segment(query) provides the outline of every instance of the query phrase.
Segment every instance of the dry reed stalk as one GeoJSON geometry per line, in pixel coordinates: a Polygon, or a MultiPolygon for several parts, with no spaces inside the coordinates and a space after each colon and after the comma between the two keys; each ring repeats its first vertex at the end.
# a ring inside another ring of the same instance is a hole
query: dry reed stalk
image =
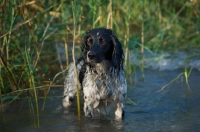
{"type": "Polygon", "coordinates": [[[142,22],[142,26],[141,37],[141,42],[142,46],[141,46],[142,60],[142,73],[144,70],[144,22],[142,22]]]}
{"type": "Polygon", "coordinates": [[[142,69],[141,67],[142,72],[142,76],[145,82],[144,69],[144,20],[145,6],[145,0],[143,0],[143,10],[142,14],[143,12],[142,17],[142,22],[141,31],[142,29],[141,34],[141,42],[142,46],[141,47],[142,61],[142,67],[141,65],[142,69]]]}
{"type": "Polygon", "coordinates": [[[112,6],[112,0],[110,0],[110,2],[108,6],[108,11],[109,11],[107,19],[107,28],[113,29],[113,19],[112,6]]]}
{"type": "Polygon", "coordinates": [[[128,49],[127,42],[127,34],[125,34],[124,44],[125,48],[125,58],[124,62],[126,64],[124,64],[126,68],[127,64],[128,58],[127,49],[128,49]]]}
{"type": "Polygon", "coordinates": [[[80,96],[79,92],[78,83],[78,78],[76,66],[75,53],[74,54],[75,49],[75,45],[76,33],[76,24],[75,9],[75,4],[74,6],[75,1],[72,1],[72,10],[74,22],[73,21],[74,26],[73,35],[73,44],[72,53],[74,65],[74,71],[76,83],[75,81],[76,88],[76,92],[77,102],[78,116],[79,120],[81,116],[80,113],[80,98],[79,94],[80,96]]]}
{"type": "Polygon", "coordinates": [[[64,45],[65,47],[66,59],[66,66],[70,65],[69,64],[69,60],[68,49],[68,45],[66,41],[64,45]]]}

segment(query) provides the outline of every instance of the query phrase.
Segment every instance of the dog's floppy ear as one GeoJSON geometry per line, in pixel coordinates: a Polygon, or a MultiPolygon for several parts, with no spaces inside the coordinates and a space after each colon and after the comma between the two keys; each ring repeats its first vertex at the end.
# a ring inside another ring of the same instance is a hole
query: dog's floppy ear
{"type": "Polygon", "coordinates": [[[123,68],[124,55],[123,52],[122,46],[118,39],[115,35],[111,35],[110,37],[111,37],[113,45],[114,45],[112,59],[112,63],[114,66],[116,68],[120,70],[122,68],[123,68]]]}
{"type": "Polygon", "coordinates": [[[87,36],[90,31],[86,31],[86,32],[83,37],[81,48],[82,54],[85,61],[87,57],[87,52],[88,52],[90,48],[88,44],[87,43],[88,36],[87,36]]]}

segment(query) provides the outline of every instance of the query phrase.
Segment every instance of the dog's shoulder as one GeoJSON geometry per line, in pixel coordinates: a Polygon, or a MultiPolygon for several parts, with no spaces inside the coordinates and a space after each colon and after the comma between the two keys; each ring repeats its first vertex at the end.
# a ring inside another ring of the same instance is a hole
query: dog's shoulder
{"type": "Polygon", "coordinates": [[[79,81],[82,87],[82,83],[84,79],[86,70],[86,65],[84,61],[83,57],[79,57],[81,58],[78,58],[76,62],[76,66],[79,72],[78,78],[79,76],[79,81]]]}

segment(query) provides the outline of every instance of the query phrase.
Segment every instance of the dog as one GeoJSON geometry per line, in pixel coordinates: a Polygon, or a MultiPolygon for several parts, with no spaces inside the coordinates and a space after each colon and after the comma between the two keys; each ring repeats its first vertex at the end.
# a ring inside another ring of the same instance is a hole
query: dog
{"type": "MultiPolygon", "coordinates": [[[[122,119],[124,115],[124,109],[125,105],[124,104],[126,96],[127,90],[127,86],[124,68],[123,66],[124,56],[122,46],[118,39],[112,30],[104,28],[97,28],[86,32],[83,38],[81,47],[82,55],[76,62],[76,66],[79,82],[79,88],[83,90],[84,98],[84,110],[85,116],[90,117],[94,117],[94,110],[101,102],[106,106],[108,102],[115,102],[116,108],[115,115],[116,119],[122,119]]],[[[69,67],[68,73],[64,82],[64,90],[63,107],[69,107],[73,102],[74,98],[76,94],[76,86],[75,82],[76,82],[74,70],[74,64],[71,64],[69,67]]]]}

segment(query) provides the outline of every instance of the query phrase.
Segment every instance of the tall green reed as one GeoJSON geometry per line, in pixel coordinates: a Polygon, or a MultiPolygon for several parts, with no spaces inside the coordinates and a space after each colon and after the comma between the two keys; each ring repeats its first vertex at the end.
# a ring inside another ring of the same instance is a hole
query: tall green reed
{"type": "Polygon", "coordinates": [[[35,101],[36,111],[37,123],[37,127],[41,126],[40,125],[39,111],[38,104],[38,99],[37,92],[35,84],[35,78],[34,73],[35,73],[34,69],[35,70],[33,65],[30,63],[32,62],[31,59],[29,52],[30,54],[30,51],[27,51],[31,49],[27,49],[25,46],[25,55],[26,67],[26,71],[28,76],[29,86],[32,88],[35,101]]]}

